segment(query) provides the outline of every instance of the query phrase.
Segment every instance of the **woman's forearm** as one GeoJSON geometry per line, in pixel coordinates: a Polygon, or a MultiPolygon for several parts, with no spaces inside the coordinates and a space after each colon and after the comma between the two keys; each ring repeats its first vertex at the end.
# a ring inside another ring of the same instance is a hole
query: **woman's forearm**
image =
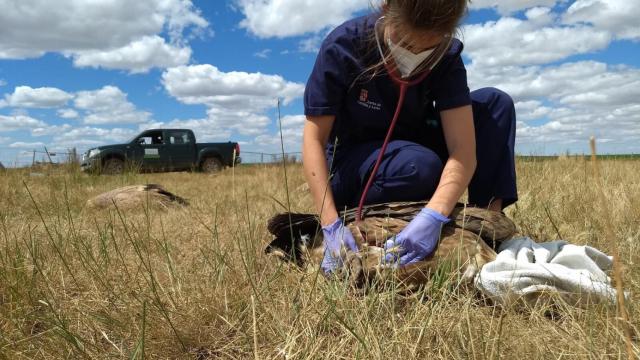
{"type": "Polygon", "coordinates": [[[476,147],[473,114],[471,104],[462,107],[446,110],[441,112],[443,131],[447,145],[449,157],[446,163],[438,186],[427,207],[439,212],[448,217],[469,184],[476,168],[476,147]]]}
{"type": "Polygon", "coordinates": [[[472,177],[475,171],[476,165],[475,156],[468,155],[466,156],[459,156],[453,155],[448,160],[445,166],[438,186],[427,207],[439,212],[448,217],[469,184],[472,177]]]}
{"type": "Polygon", "coordinates": [[[320,217],[322,226],[330,224],[336,220],[338,216],[329,180],[329,172],[327,164],[323,145],[319,140],[313,139],[305,139],[303,143],[303,162],[304,174],[310,189],[316,209],[320,217]]]}

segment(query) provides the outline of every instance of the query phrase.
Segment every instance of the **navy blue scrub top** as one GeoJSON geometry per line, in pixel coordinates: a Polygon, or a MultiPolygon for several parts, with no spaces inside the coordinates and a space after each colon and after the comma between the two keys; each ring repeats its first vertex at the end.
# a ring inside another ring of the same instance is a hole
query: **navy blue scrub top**
{"type": "MultiPolygon", "coordinates": [[[[372,79],[370,74],[362,75],[368,67],[381,61],[374,35],[374,26],[381,14],[372,14],[345,22],[330,33],[322,44],[313,69],[306,86],[304,97],[305,115],[310,116],[332,115],[336,116],[327,147],[327,156],[337,161],[346,154],[351,145],[368,142],[383,141],[392,120],[399,98],[399,86],[391,79],[385,70],[372,79]],[[337,149],[333,147],[337,137],[337,149]]],[[[450,49],[425,81],[408,89],[400,116],[391,139],[412,141],[432,149],[444,159],[448,158],[438,112],[471,104],[465,68],[461,56],[463,43],[454,38],[450,49]]]]}

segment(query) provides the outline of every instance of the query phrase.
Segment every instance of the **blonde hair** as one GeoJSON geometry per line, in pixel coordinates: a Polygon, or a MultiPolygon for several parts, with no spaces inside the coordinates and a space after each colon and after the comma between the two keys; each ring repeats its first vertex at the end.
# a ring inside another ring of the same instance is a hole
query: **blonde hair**
{"type": "MultiPolygon", "coordinates": [[[[385,16],[381,20],[384,26],[403,27],[410,31],[427,31],[447,37],[455,37],[461,21],[467,12],[467,5],[470,0],[384,0],[379,12],[385,16]]],[[[366,68],[353,82],[351,86],[366,77],[365,82],[370,81],[381,73],[386,63],[391,59],[391,55],[387,49],[382,56],[382,60],[366,68]]],[[[378,52],[378,46],[376,37],[377,25],[368,39],[368,51],[378,52]]],[[[441,53],[448,50],[449,41],[443,41],[443,45],[435,51],[441,53]]],[[[434,53],[435,58],[439,57],[434,53]]]]}
{"type": "Polygon", "coordinates": [[[461,20],[467,12],[467,8],[468,0],[385,0],[383,7],[387,24],[397,25],[401,24],[409,27],[409,29],[421,31],[429,31],[445,35],[453,35],[458,27],[461,20]]]}

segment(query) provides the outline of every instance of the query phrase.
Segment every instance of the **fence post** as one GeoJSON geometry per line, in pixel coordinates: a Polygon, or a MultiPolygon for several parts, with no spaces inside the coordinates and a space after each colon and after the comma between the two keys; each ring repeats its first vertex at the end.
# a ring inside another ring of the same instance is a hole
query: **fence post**
{"type": "Polygon", "coordinates": [[[70,159],[70,163],[72,164],[76,164],[78,162],[77,151],[75,147],[74,146],[71,150],[71,152],[69,155],[70,159]]]}
{"type": "Polygon", "coordinates": [[[52,164],[53,164],[50,154],[47,149],[45,145],[44,148],[44,149],[46,153],[49,160],[49,163],[52,164]]]}
{"type": "Polygon", "coordinates": [[[32,168],[35,164],[36,151],[34,148],[33,152],[32,163],[32,168]]]}

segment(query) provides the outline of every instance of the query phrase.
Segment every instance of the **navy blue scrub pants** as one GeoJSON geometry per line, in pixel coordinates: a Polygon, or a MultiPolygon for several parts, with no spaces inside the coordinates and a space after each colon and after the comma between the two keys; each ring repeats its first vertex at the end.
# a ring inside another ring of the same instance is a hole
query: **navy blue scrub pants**
{"type": "MultiPolygon", "coordinates": [[[[476,149],[477,167],[468,189],[469,204],[486,208],[493,199],[503,199],[503,208],[517,201],[517,194],[514,155],[514,149],[516,122],[514,105],[512,99],[502,91],[492,88],[484,88],[471,93],[476,139],[476,149]]],[[[394,140],[389,143],[375,179],[367,195],[365,204],[370,204],[399,201],[419,201],[429,199],[435,191],[440,179],[444,166],[442,153],[447,154],[446,146],[442,149],[428,148],[419,144],[402,140],[394,140]]],[[[348,152],[332,170],[331,185],[338,210],[357,206],[382,146],[382,141],[351,145],[348,152]]]]}

